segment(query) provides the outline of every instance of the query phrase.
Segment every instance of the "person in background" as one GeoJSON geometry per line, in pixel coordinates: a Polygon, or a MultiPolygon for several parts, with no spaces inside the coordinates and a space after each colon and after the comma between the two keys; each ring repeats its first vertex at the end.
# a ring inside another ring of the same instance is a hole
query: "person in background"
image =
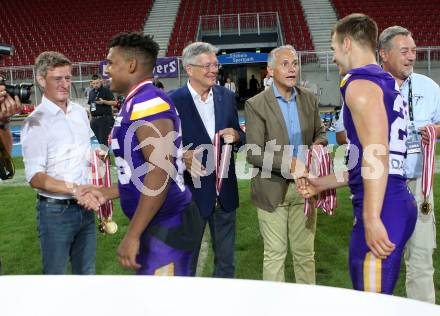
{"type": "Polygon", "coordinates": [[[153,85],[162,90],[164,90],[164,86],[162,82],[158,80],[160,79],[159,78],[156,74],[153,79],[153,85]]]}
{"type": "Polygon", "coordinates": [[[427,142],[428,138],[426,128],[430,125],[435,126],[437,138],[440,138],[440,89],[438,84],[428,77],[414,72],[414,66],[416,58],[416,45],[410,31],[400,26],[393,26],[383,30],[379,37],[379,54],[383,65],[383,69],[391,74],[397,82],[402,98],[408,103],[410,120],[408,127],[408,142],[417,145],[409,147],[405,167],[405,173],[408,179],[408,186],[416,199],[418,212],[417,220],[414,232],[406,245],[404,257],[406,266],[406,293],[408,298],[435,303],[435,296],[433,254],[436,247],[436,229],[435,224],[433,190],[428,200],[432,208],[426,213],[422,212],[421,206],[425,200],[422,191],[422,164],[423,156],[421,152],[421,142],[427,142]]]}
{"type": "MultiPolygon", "coordinates": [[[[220,136],[219,148],[224,148],[223,144],[228,143],[238,147],[244,143],[245,136],[239,126],[235,97],[234,93],[223,87],[215,84],[220,66],[217,59],[217,48],[206,42],[195,42],[186,47],[183,51],[183,65],[189,77],[189,81],[181,88],[174,91],[170,96],[177,108],[182,124],[182,137],[184,146],[192,146],[182,155],[186,166],[185,179],[193,194],[193,198],[199,208],[202,219],[202,233],[207,223],[209,225],[214,253],[214,277],[234,278],[235,269],[234,254],[235,248],[236,210],[239,204],[239,200],[234,156],[232,153],[229,160],[229,169],[225,171],[226,177],[222,179],[221,188],[216,187],[216,172],[204,173],[209,167],[214,165],[213,151],[204,152],[201,163],[197,158],[199,149],[214,144],[215,134],[220,136]]],[[[192,274],[195,275],[202,236],[200,234],[198,245],[193,255],[192,274]]]]}
{"type": "Polygon", "coordinates": [[[249,81],[249,92],[251,97],[257,94],[260,88],[260,84],[258,80],[256,79],[254,75],[252,75],[250,80],[249,81]]]}
{"type": "Polygon", "coordinates": [[[297,85],[298,70],[298,55],[291,45],[277,47],[270,52],[267,65],[268,73],[274,80],[270,88],[247,100],[245,105],[246,119],[246,137],[248,146],[258,146],[259,155],[253,153],[257,150],[247,151],[247,161],[260,170],[251,181],[251,201],[257,208],[259,225],[264,244],[263,273],[263,280],[285,281],[285,262],[289,246],[292,254],[296,283],[315,284],[315,261],[314,243],[316,227],[316,211],[313,207],[310,215],[304,215],[304,200],[296,191],[296,181],[290,176],[299,172],[300,166],[304,166],[305,158],[299,146],[327,145],[326,134],[320,117],[317,99],[312,93],[297,85]],[[266,166],[266,155],[273,150],[273,165],[266,166]],[[275,147],[281,148],[275,151],[275,147]]]}
{"type": "Polygon", "coordinates": [[[268,72],[265,77],[263,81],[263,83],[264,89],[268,89],[272,84],[273,83],[273,79],[272,76],[268,73],[270,72],[268,72]]]}
{"type": "Polygon", "coordinates": [[[94,75],[91,83],[92,89],[89,94],[88,103],[90,107],[91,118],[90,125],[99,143],[108,147],[108,138],[114,123],[113,112],[113,107],[118,104],[109,88],[108,88],[103,85],[102,80],[98,75],[94,75]]]}
{"type": "Polygon", "coordinates": [[[226,82],[224,86],[225,88],[229,90],[235,94],[236,92],[236,86],[234,82],[232,81],[230,77],[227,77],[226,82]]]}

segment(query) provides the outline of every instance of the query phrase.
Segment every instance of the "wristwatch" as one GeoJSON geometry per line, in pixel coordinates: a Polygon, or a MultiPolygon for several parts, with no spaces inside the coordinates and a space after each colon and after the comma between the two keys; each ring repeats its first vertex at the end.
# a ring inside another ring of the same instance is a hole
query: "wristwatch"
{"type": "Polygon", "coordinates": [[[4,121],[0,121],[0,130],[4,130],[9,129],[9,125],[10,121],[8,120],[4,121]]]}

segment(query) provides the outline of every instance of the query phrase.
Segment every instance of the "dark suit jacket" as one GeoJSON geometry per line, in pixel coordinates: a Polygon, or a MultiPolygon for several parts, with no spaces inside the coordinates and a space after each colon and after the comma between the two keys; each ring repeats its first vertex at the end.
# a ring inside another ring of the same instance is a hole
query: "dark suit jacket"
{"type": "MultiPolygon", "coordinates": [[[[247,144],[256,144],[261,150],[260,154],[249,150],[247,152],[247,161],[259,169],[258,173],[251,181],[251,200],[257,207],[269,211],[273,211],[284,199],[285,194],[287,190],[290,174],[289,170],[291,157],[291,152],[287,150],[283,150],[285,145],[289,144],[288,133],[283,115],[275,96],[272,87],[260,93],[247,101],[245,105],[246,119],[246,138],[247,144]],[[267,169],[263,169],[263,160],[265,150],[269,151],[273,147],[281,144],[281,150],[274,150],[273,161],[267,169]],[[266,175],[262,175],[262,171],[266,171],[266,175]],[[266,144],[271,141],[274,143],[266,144]]],[[[296,100],[301,128],[303,144],[311,146],[314,143],[327,144],[326,133],[320,118],[317,99],[312,93],[305,89],[300,87],[295,87],[297,93],[296,100]]]]}
{"type": "MultiPolygon", "coordinates": [[[[172,92],[170,96],[178,112],[181,121],[183,146],[191,146],[187,149],[194,149],[201,145],[212,145],[211,140],[206,130],[195,105],[187,85],[184,86],[172,92]]],[[[239,146],[245,142],[245,136],[239,126],[235,100],[235,95],[230,91],[221,86],[215,85],[213,91],[215,118],[215,130],[216,132],[225,128],[232,128],[238,131],[240,135],[240,143],[234,145],[239,146]]],[[[206,218],[211,214],[214,208],[216,198],[215,179],[216,181],[215,172],[208,172],[209,174],[200,178],[201,183],[200,188],[196,187],[190,174],[186,170],[184,176],[186,184],[190,187],[194,199],[200,210],[202,217],[206,218]]],[[[225,211],[233,211],[238,207],[239,201],[236,175],[235,168],[234,155],[231,155],[229,167],[228,177],[223,179],[219,199],[222,206],[225,211]]],[[[209,154],[205,150],[202,161],[203,165],[208,166],[207,171],[210,171],[209,165],[214,166],[213,159],[213,151],[210,149],[209,154]],[[209,158],[210,164],[206,165],[209,158]]]]}

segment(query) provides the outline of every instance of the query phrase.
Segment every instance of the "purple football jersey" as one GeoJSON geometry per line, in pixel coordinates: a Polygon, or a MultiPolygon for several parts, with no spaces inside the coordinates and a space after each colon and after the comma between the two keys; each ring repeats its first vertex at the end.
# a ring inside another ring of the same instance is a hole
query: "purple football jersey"
{"type": "Polygon", "coordinates": [[[399,275],[401,259],[405,245],[413,232],[417,217],[417,211],[415,201],[406,186],[406,180],[404,176],[404,160],[406,156],[406,142],[407,133],[406,129],[408,110],[399,93],[397,84],[390,74],[386,73],[377,65],[370,65],[360,68],[352,69],[344,78],[341,83],[341,92],[345,103],[345,91],[351,81],[360,79],[367,80],[377,84],[381,88],[388,121],[389,161],[389,174],[381,214],[381,219],[389,238],[397,246],[387,259],[376,258],[370,250],[366,242],[363,218],[363,202],[364,194],[361,167],[363,151],[349,108],[345,105],[344,109],[343,118],[349,144],[348,160],[349,176],[349,185],[354,196],[352,201],[355,220],[352,232],[349,251],[349,265],[353,288],[357,290],[368,291],[392,294],[399,275]]]}
{"type": "Polygon", "coordinates": [[[116,119],[112,134],[112,149],[115,155],[115,161],[118,173],[118,183],[121,206],[125,214],[131,219],[135,212],[140,198],[141,193],[154,196],[158,194],[159,190],[155,191],[143,186],[144,177],[148,175],[148,166],[142,152],[142,147],[148,144],[153,144],[158,141],[163,142],[167,138],[171,138],[175,148],[171,162],[154,150],[150,157],[151,162],[167,170],[171,179],[166,199],[150,224],[150,226],[179,215],[191,200],[191,193],[184,183],[182,174],[183,170],[180,120],[172,102],[164,92],[156,87],[149,81],[144,81],[136,86],[128,95],[116,119]],[[139,144],[136,134],[136,128],[162,118],[173,120],[174,131],[160,138],[145,139],[146,144],[139,144]]]}
{"type": "MultiPolygon", "coordinates": [[[[397,83],[391,75],[383,70],[377,65],[372,64],[364,67],[351,69],[341,82],[341,93],[345,105],[345,97],[346,89],[351,81],[360,79],[367,80],[377,84],[382,90],[384,95],[384,101],[388,122],[389,160],[389,174],[388,178],[387,191],[392,189],[397,183],[400,189],[406,189],[404,173],[404,162],[406,155],[406,148],[408,107],[400,95],[397,83]],[[389,186],[390,182],[393,182],[393,186],[389,186]]],[[[363,151],[352,117],[350,110],[348,106],[344,106],[343,119],[347,134],[348,149],[349,186],[355,198],[363,198],[363,189],[361,172],[363,151]]],[[[392,194],[396,192],[389,192],[392,194]]]]}

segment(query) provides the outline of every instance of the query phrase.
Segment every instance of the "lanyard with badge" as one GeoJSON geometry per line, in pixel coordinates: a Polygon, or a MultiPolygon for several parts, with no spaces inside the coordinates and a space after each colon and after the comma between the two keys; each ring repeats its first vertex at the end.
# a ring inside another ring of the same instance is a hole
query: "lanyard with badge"
{"type": "Polygon", "coordinates": [[[420,135],[416,129],[414,124],[413,103],[412,83],[410,78],[409,77],[408,86],[409,84],[408,93],[408,104],[410,121],[409,121],[407,129],[408,134],[406,142],[407,148],[407,154],[421,153],[421,139],[420,135]]]}

